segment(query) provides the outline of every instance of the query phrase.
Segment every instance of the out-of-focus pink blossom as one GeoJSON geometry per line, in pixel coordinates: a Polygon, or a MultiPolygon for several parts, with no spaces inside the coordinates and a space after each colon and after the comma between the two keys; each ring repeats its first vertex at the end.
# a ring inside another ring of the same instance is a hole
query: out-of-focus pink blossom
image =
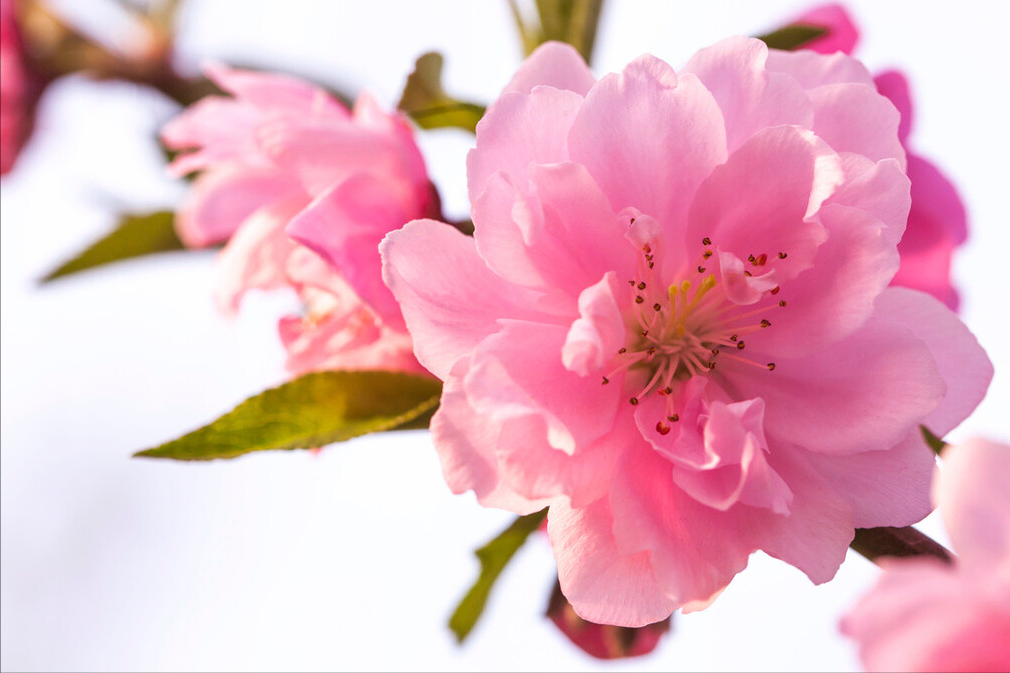
{"type": "Polygon", "coordinates": [[[559,585],[555,585],[548,607],[547,615],[563,634],[574,644],[589,655],[601,659],[613,659],[643,656],[654,651],[661,639],[672,628],[670,618],[643,627],[633,628],[592,623],[579,617],[561,591],[559,585]]]}
{"type": "Polygon", "coordinates": [[[290,77],[235,70],[213,64],[206,72],[230,97],[210,97],[200,101],[166,125],[161,136],[168,147],[185,151],[172,162],[176,174],[200,173],[177,216],[177,231],[187,245],[197,247],[228,241],[220,257],[219,303],[225,311],[237,311],[242,295],[250,289],[294,288],[305,304],[305,315],[282,318],[279,331],[288,352],[288,368],[294,373],[323,369],[381,369],[420,371],[398,308],[382,282],[377,245],[386,233],[439,207],[409,125],[397,114],[385,113],[370,96],[362,94],[351,111],[323,90],[290,77]],[[295,231],[306,231],[336,247],[325,259],[287,235],[289,225],[295,231]]]}
{"type": "MultiPolygon", "coordinates": [[[[958,306],[958,296],[950,280],[951,258],[955,249],[966,241],[967,234],[966,217],[964,205],[954,185],[935,164],[908,150],[908,137],[912,126],[913,112],[907,80],[901,72],[892,70],[879,73],[874,80],[879,92],[891,100],[901,114],[899,136],[907,154],[907,174],[911,182],[911,205],[906,230],[898,248],[902,263],[893,280],[893,284],[929,292],[955,311],[958,306]]],[[[827,28],[828,34],[807,44],[804,48],[827,54],[837,51],[851,53],[858,39],[858,29],[843,7],[837,3],[817,7],[797,18],[795,22],[827,28]]]]}
{"type": "Polygon", "coordinates": [[[958,556],[952,566],[932,559],[888,560],[881,564],[885,571],[873,588],[842,621],[841,630],[858,642],[863,665],[870,671],[1010,671],[1010,493],[1006,485],[1010,475],[1010,446],[978,439],[944,449],[943,466],[935,488],[935,498],[958,556]]]}
{"type": "Polygon", "coordinates": [[[23,49],[22,36],[16,20],[14,0],[0,0],[0,175],[5,174],[11,170],[20,151],[29,136],[33,124],[34,110],[41,86],[28,67],[23,49]]]}
{"type": "Polygon", "coordinates": [[[386,282],[400,302],[421,363],[446,382],[431,433],[452,490],[474,490],[481,504],[528,514],[549,505],[548,526],[563,592],[581,618],[599,623],[639,627],[713,600],[758,548],[799,568],[817,583],[832,578],[857,527],[909,525],[927,514],[934,458],[921,439],[919,424],[945,434],[978,404],[991,378],[991,365],[972,335],[946,307],[927,294],[889,287],[910,203],[897,111],[877,90],[864,66],[844,54],[770,52],[758,39],[732,38],[698,52],[680,73],[649,54],[597,81],[572,48],[551,42],[531,55],[481,121],[467,164],[474,238],[432,220],[415,221],[386,237],[381,247],[386,282]]]}

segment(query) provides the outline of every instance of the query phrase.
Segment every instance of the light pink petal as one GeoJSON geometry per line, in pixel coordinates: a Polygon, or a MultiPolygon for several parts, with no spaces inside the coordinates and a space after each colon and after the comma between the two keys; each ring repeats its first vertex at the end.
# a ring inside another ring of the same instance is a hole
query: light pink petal
{"type": "Polygon", "coordinates": [[[672,464],[644,443],[624,451],[620,462],[614,470],[611,503],[614,519],[613,530],[619,552],[626,556],[647,553],[659,584],[663,591],[680,605],[688,602],[705,600],[726,586],[737,572],[746,567],[748,555],[754,550],[745,527],[738,527],[734,517],[703,505],[673,484],[672,464]]]}
{"type": "Polygon", "coordinates": [[[829,54],[838,51],[850,54],[859,40],[859,31],[843,5],[836,3],[829,3],[812,8],[795,19],[792,23],[822,27],[828,30],[826,34],[804,45],[803,48],[815,51],[822,54],[829,54]]]}
{"type": "Polygon", "coordinates": [[[417,220],[388,235],[379,247],[383,262],[383,278],[400,304],[409,332],[414,336],[416,353],[420,362],[439,378],[445,380],[456,362],[471,352],[482,339],[498,331],[497,319],[503,317],[534,319],[543,315],[536,308],[539,294],[509,284],[493,273],[478,255],[473,240],[447,224],[430,220],[417,220]]]}
{"type": "Polygon", "coordinates": [[[920,422],[941,437],[958,425],[975,409],[985,394],[993,375],[993,366],[977,339],[956,315],[931,296],[903,288],[891,287],[884,291],[877,301],[877,314],[905,327],[926,344],[932,353],[947,390],[940,405],[920,422]]]}
{"type": "Polygon", "coordinates": [[[217,301],[223,312],[232,313],[237,310],[243,293],[251,289],[276,289],[288,285],[286,270],[288,259],[298,245],[285,234],[284,228],[290,220],[304,205],[304,199],[298,197],[264,206],[249,217],[224,248],[218,259],[219,282],[215,292],[217,301]]]}
{"type": "Polygon", "coordinates": [[[873,78],[878,91],[893,103],[901,116],[901,120],[898,131],[901,142],[906,143],[913,121],[913,110],[908,82],[906,78],[901,72],[890,70],[878,74],[873,78]]]}
{"type": "Polygon", "coordinates": [[[771,328],[752,335],[747,340],[748,345],[773,355],[772,359],[806,357],[833,348],[832,343],[858,330],[872,315],[876,298],[890,281],[898,267],[899,259],[894,244],[885,237],[882,222],[860,210],[832,204],[823,207],[818,218],[828,233],[828,239],[818,250],[812,267],[783,286],[779,294],[770,298],[764,317],[771,321],[771,328]],[[787,302],[784,307],[775,300],[787,302]]]}
{"type": "MultiPolygon", "coordinates": [[[[187,247],[203,247],[227,241],[250,215],[263,206],[271,203],[296,199],[303,194],[298,183],[274,171],[241,169],[237,167],[212,171],[202,175],[195,181],[176,215],[176,231],[187,247]]],[[[307,196],[302,196],[303,203],[308,201],[307,196]]]]}
{"type": "Polygon", "coordinates": [[[347,118],[349,114],[346,108],[337,100],[320,88],[297,78],[281,74],[234,69],[220,63],[211,62],[204,65],[204,73],[222,89],[261,108],[272,109],[285,109],[341,119],[347,118]]]}
{"type": "Polygon", "coordinates": [[[858,83],[872,85],[873,81],[869,72],[861,62],[843,53],[834,53],[828,57],[809,50],[786,51],[770,49],[767,61],[768,70],[785,74],[794,78],[806,90],[830,84],[847,83],[858,83]]]}
{"type": "Polygon", "coordinates": [[[391,196],[386,182],[369,174],[358,174],[337,185],[317,198],[292,220],[287,231],[291,237],[316,252],[330,263],[361,298],[365,301],[387,322],[394,326],[402,325],[399,306],[382,279],[378,245],[387,233],[400,227],[414,215],[401,209],[396,198],[391,196]]]}
{"type": "Polygon", "coordinates": [[[688,245],[702,249],[701,240],[708,237],[718,250],[731,252],[739,259],[766,254],[767,262],[760,270],[763,274],[774,269],[780,283],[810,267],[818,248],[826,238],[826,231],[811,215],[815,214],[824,200],[841,184],[844,174],[838,156],[813,134],[798,127],[781,126],[760,131],[729,157],[726,163],[716,168],[699,188],[691,207],[688,245]],[[781,259],[779,253],[785,253],[788,257],[781,259]]]}
{"type": "Polygon", "coordinates": [[[568,331],[566,326],[523,321],[498,319],[499,330],[482,341],[475,350],[466,383],[466,391],[472,405],[494,421],[531,416],[543,417],[547,428],[546,440],[552,446],[570,455],[607,433],[613,426],[620,392],[593,380],[588,380],[564,367],[559,357],[568,331]]]}
{"type": "Polygon", "coordinates": [[[265,167],[269,164],[261,155],[254,141],[254,130],[262,118],[262,114],[251,106],[239,101],[217,96],[208,96],[189,107],[163,126],[160,133],[161,139],[169,149],[178,150],[194,149],[196,151],[180,153],[172,162],[169,168],[174,175],[181,176],[205,169],[221,162],[242,162],[246,167],[255,166],[265,167]]]}
{"type": "Polygon", "coordinates": [[[549,41],[536,48],[523,62],[502,93],[511,92],[529,94],[537,86],[541,85],[574,92],[584,96],[595,82],[595,78],[577,50],[565,43],[549,41]]]}
{"type": "Polygon", "coordinates": [[[986,598],[979,585],[985,578],[970,578],[966,574],[932,559],[914,559],[886,563],[884,573],[876,585],[841,622],[841,631],[859,642],[862,664],[870,671],[998,671],[1010,668],[1010,612],[1006,608],[1007,591],[1002,591],[1003,605],[986,598]]]}
{"type": "Polygon", "coordinates": [[[750,535],[753,544],[771,556],[790,564],[804,572],[813,583],[818,584],[831,580],[844,560],[854,533],[852,513],[847,503],[835,493],[830,483],[819,476],[797,451],[773,443],[769,457],[769,465],[790,487],[792,494],[788,517],[776,514],[767,509],[743,508],[736,512],[738,528],[750,535]]]}
{"type": "Polygon", "coordinates": [[[563,502],[553,503],[548,516],[548,530],[558,566],[558,576],[564,594],[580,617],[594,622],[632,627],[642,626],[667,618],[680,604],[664,594],[653,575],[647,551],[625,556],[618,551],[612,532],[612,516],[606,499],[602,499],[588,507],[576,509],[563,502]]]}
{"type": "Polygon", "coordinates": [[[787,124],[810,128],[813,124],[813,108],[804,92],[794,78],[778,73],[770,73],[764,70],[769,48],[761,41],[753,38],[731,37],[699,51],[690,59],[681,72],[695,74],[714,96],[722,111],[725,123],[728,149],[731,153],[758,131],[768,127],[787,124]]]}
{"type": "Polygon", "coordinates": [[[855,454],[835,455],[811,452],[806,456],[809,462],[839,496],[844,499],[852,510],[854,526],[861,529],[881,526],[909,526],[921,520],[934,508],[930,498],[930,486],[936,467],[935,454],[925,444],[920,430],[916,427],[910,431],[908,436],[896,445],[885,450],[873,450],[855,454]]]}
{"type": "MultiPolygon", "coordinates": [[[[745,397],[764,397],[766,404],[765,429],[771,446],[784,442],[818,453],[846,454],[885,449],[896,445],[936,409],[944,398],[945,384],[930,348],[908,328],[892,322],[888,306],[879,303],[872,318],[851,335],[805,357],[790,358],[787,349],[776,355],[774,372],[730,360],[719,364],[734,391],[745,397]]],[[[764,364],[765,353],[749,353],[760,364],[764,364]]],[[[754,339],[748,339],[747,353],[751,350],[754,339]]]]}
{"type": "Polygon", "coordinates": [[[597,283],[584,290],[579,296],[578,305],[580,317],[572,325],[568,332],[561,352],[563,364],[565,368],[582,376],[586,376],[601,369],[624,343],[625,335],[624,321],[617,303],[619,283],[614,272],[609,272],[597,283]]]}
{"type": "Polygon", "coordinates": [[[993,568],[1010,558],[1010,493],[1006,483],[1010,473],[1010,446],[980,439],[973,439],[961,444],[947,447],[942,454],[942,468],[936,488],[938,506],[954,547],[966,568],[993,568]]]}
{"type": "Polygon", "coordinates": [[[474,203],[483,191],[489,178],[498,171],[504,173],[517,188],[525,189],[530,164],[548,164],[569,160],[568,141],[569,130],[583,102],[582,97],[576,93],[545,87],[538,87],[530,95],[506,93],[489,107],[476,129],[476,146],[467,154],[467,180],[470,202],[474,203]]]}
{"type": "Polygon", "coordinates": [[[260,126],[256,136],[262,150],[281,171],[297,177],[310,194],[317,196],[354,176],[366,173],[374,175],[376,180],[384,182],[386,197],[395,199],[399,207],[415,216],[423,215],[428,191],[428,182],[425,173],[417,173],[417,165],[423,165],[415,145],[402,143],[396,136],[350,124],[337,126],[327,123],[307,121],[299,124],[281,122],[260,126]]]}
{"type": "Polygon", "coordinates": [[[895,158],[875,162],[859,154],[843,153],[841,157],[846,178],[844,184],[828,199],[827,203],[847,206],[861,210],[873,216],[886,227],[881,232],[889,244],[897,244],[905,234],[911,202],[909,177],[895,158]]]}
{"type": "Polygon", "coordinates": [[[675,231],[682,227],[695,191],[712,169],[726,160],[726,132],[722,114],[714,97],[694,75],[677,76],[667,63],[646,54],[629,64],[620,75],[612,74],[602,78],[590,91],[569,133],[569,149],[572,159],[586,166],[609,199],[615,212],[631,206],[655,218],[665,228],[675,231]]]}
{"type": "Polygon", "coordinates": [[[512,282],[549,291],[557,288],[573,298],[609,271],[618,271],[622,281],[633,276],[635,254],[625,240],[620,218],[611,210],[605,196],[583,166],[570,163],[531,167],[528,187],[514,188],[502,172],[491,176],[483,193],[473,203],[472,214],[476,229],[474,236],[479,254],[497,274],[512,282]]]}
{"type": "Polygon", "coordinates": [[[502,508],[521,514],[533,513],[543,508],[549,502],[527,499],[517,494],[502,480],[496,450],[501,432],[501,425],[479,415],[469,403],[463,388],[463,381],[469,369],[469,359],[465,357],[456,364],[444,385],[439,408],[431,422],[432,439],[440,458],[444,477],[451,490],[458,494],[473,489],[479,502],[485,506],[502,508]]]}
{"type": "Polygon", "coordinates": [[[837,152],[854,152],[862,154],[875,161],[887,158],[896,158],[904,168],[906,160],[904,150],[897,134],[900,116],[896,108],[871,85],[842,83],[818,87],[808,92],[815,109],[813,130],[837,152]]]}

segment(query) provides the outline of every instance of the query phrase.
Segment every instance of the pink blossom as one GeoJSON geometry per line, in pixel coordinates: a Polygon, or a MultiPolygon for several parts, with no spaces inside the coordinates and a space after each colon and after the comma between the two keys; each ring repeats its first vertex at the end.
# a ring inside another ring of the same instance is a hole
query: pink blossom
{"type": "MultiPolygon", "coordinates": [[[[954,185],[935,164],[908,150],[908,137],[912,126],[913,112],[907,79],[901,72],[890,70],[879,74],[873,79],[879,92],[888,97],[901,113],[899,136],[907,154],[907,174],[911,182],[911,205],[906,230],[898,248],[902,264],[891,283],[930,293],[956,311],[959,301],[950,279],[951,258],[955,249],[966,241],[967,235],[965,207],[954,185]]],[[[809,43],[804,48],[827,54],[837,51],[851,53],[858,39],[858,29],[840,4],[829,4],[816,7],[796,19],[795,23],[811,24],[828,28],[828,34],[809,43]]]]}
{"type": "Polygon", "coordinates": [[[21,149],[28,137],[33,123],[34,109],[41,86],[27,66],[20,30],[16,20],[14,0],[0,0],[0,176],[10,171],[21,149]]]}
{"type": "Polygon", "coordinates": [[[870,671],[1010,671],[1010,493],[1005,486],[1010,473],[1010,446],[978,439],[944,449],[943,466],[935,488],[935,498],[958,556],[953,566],[930,559],[888,560],[874,589],[861,599],[841,623],[842,632],[858,641],[862,663],[870,671]]]}
{"type": "Polygon", "coordinates": [[[446,383],[431,429],[447,481],[455,493],[473,489],[480,503],[524,514],[549,506],[548,525],[563,592],[582,619],[634,627],[660,621],[682,606],[696,610],[715,597],[758,549],[794,565],[818,583],[832,578],[857,527],[908,525],[927,514],[934,459],[918,432],[923,422],[941,435],[959,423],[981,400],[992,373],[987,356],[958,318],[932,296],[887,285],[899,265],[897,249],[910,203],[896,108],[877,92],[865,67],[846,55],[770,52],[758,39],[731,38],[697,53],[680,73],[649,54],[597,82],[573,48],[550,42],[531,55],[481,121],[467,164],[474,238],[432,220],[415,221],[383,240],[384,278],[401,304],[420,362],[446,383]]]}
{"type": "Polygon", "coordinates": [[[217,65],[208,67],[207,74],[232,97],[209,97],[199,102],[166,125],[161,136],[170,148],[187,150],[171,164],[176,174],[200,173],[177,216],[177,229],[185,244],[196,247],[229,241],[220,256],[219,302],[225,311],[236,311],[243,295],[250,289],[294,288],[305,305],[305,316],[289,316],[280,321],[280,334],[288,353],[288,367],[294,374],[321,369],[384,369],[420,371],[398,308],[382,282],[377,245],[387,232],[438,207],[409,124],[398,115],[385,113],[369,95],[361,95],[351,112],[325,91],[287,76],[240,71],[217,65]],[[291,239],[286,230],[307,232],[336,247],[334,253],[321,255],[291,239]]]}

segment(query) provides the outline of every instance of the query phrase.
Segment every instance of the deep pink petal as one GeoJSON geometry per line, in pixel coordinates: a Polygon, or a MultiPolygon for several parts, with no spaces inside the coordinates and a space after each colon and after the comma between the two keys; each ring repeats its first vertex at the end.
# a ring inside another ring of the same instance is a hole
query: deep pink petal
{"type": "Polygon", "coordinates": [[[558,566],[558,575],[563,593],[581,618],[600,623],[634,627],[642,626],[667,618],[680,604],[664,594],[653,575],[647,551],[625,556],[618,551],[612,532],[612,516],[606,498],[587,507],[576,509],[563,502],[553,503],[548,516],[548,530],[558,566]]]}
{"type": "Polygon", "coordinates": [[[537,86],[541,85],[574,92],[584,96],[595,82],[595,78],[578,52],[571,46],[562,42],[549,41],[539,46],[526,58],[502,93],[510,92],[528,94],[537,86]]]}
{"type": "Polygon", "coordinates": [[[769,50],[761,40],[734,36],[699,51],[688,61],[681,72],[695,74],[716,99],[724,117],[728,149],[731,153],[758,131],[768,127],[787,124],[810,128],[813,123],[813,108],[804,92],[794,78],[778,73],[769,73],[764,69],[769,50]]]}
{"type": "Polygon", "coordinates": [[[428,370],[445,381],[456,361],[470,353],[482,339],[498,330],[497,319],[503,317],[535,319],[544,315],[537,309],[538,293],[510,285],[492,272],[477,254],[473,240],[445,223],[419,219],[388,235],[379,247],[383,262],[383,278],[400,305],[409,331],[415,338],[415,350],[419,360],[428,370]]]}
{"type": "Polygon", "coordinates": [[[387,322],[395,326],[402,325],[399,306],[382,279],[377,247],[385,235],[406,223],[415,214],[402,210],[397,199],[390,195],[387,182],[368,174],[358,174],[337,185],[317,198],[292,220],[286,231],[291,237],[314,251],[331,263],[345,281],[387,322]]]}
{"type": "Polygon", "coordinates": [[[964,242],[967,236],[966,214],[964,205],[955,187],[936,165],[911,153],[908,158],[908,174],[912,184],[912,211],[909,216],[910,226],[914,236],[920,220],[931,219],[934,229],[944,231],[955,242],[959,244],[964,242]]]}
{"type": "Polygon", "coordinates": [[[823,54],[829,54],[838,51],[848,54],[852,53],[859,39],[859,31],[843,5],[836,3],[828,3],[811,9],[796,18],[792,23],[822,27],[828,30],[827,34],[806,44],[802,47],[823,54]]]}
{"type": "Polygon", "coordinates": [[[588,93],[569,134],[569,150],[572,160],[584,164],[608,197],[615,212],[631,206],[655,218],[665,228],[677,229],[683,226],[693,195],[705,177],[726,159],[726,132],[722,114],[714,97],[694,75],[678,76],[666,63],[648,54],[629,64],[620,75],[612,74],[601,79],[588,93]]]}
{"type": "Polygon", "coordinates": [[[878,92],[885,96],[895,105],[901,116],[901,122],[898,129],[899,137],[902,143],[906,142],[912,126],[913,118],[913,109],[908,82],[903,73],[893,70],[889,70],[877,74],[874,79],[878,92]]]}
{"type": "Polygon", "coordinates": [[[891,286],[876,300],[879,314],[911,331],[927,345],[936,361],[939,372],[945,384],[946,392],[940,405],[921,421],[930,429],[941,437],[955,427],[971,413],[983,398],[993,375],[993,366],[977,339],[956,315],[934,298],[923,293],[891,286]]]}

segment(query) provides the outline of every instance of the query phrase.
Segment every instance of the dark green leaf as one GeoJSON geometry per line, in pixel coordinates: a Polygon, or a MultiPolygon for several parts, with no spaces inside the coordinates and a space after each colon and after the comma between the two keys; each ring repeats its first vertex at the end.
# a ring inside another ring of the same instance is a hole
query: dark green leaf
{"type": "Polygon", "coordinates": [[[41,282],[47,282],[54,279],[126,259],[162,252],[186,249],[174,230],[174,214],[169,211],[159,211],[149,214],[124,216],[116,229],[94,243],[86,249],[45,276],[41,282]]]}
{"type": "Polygon", "coordinates": [[[439,400],[441,383],[429,377],[384,371],[334,371],[310,373],[248,399],[233,410],[210,424],[173,441],[135,454],[139,456],[185,460],[206,460],[236,457],[253,451],[305,449],[318,447],[373,432],[426,427],[439,400]]]}
{"type": "Polygon", "coordinates": [[[756,36],[770,48],[790,51],[798,49],[823,36],[830,32],[825,27],[801,24],[792,24],[764,35],[756,36]]]}
{"type": "Polygon", "coordinates": [[[408,77],[398,108],[409,116],[421,127],[427,129],[449,127],[460,128],[474,132],[477,124],[486,110],[483,106],[458,100],[445,93],[441,81],[441,75],[443,64],[443,57],[435,52],[429,52],[418,58],[414,70],[408,77]]]}
{"type": "Polygon", "coordinates": [[[901,558],[919,556],[928,556],[949,563],[954,559],[950,551],[913,527],[909,526],[901,528],[892,527],[860,528],[855,530],[855,535],[850,547],[874,563],[879,563],[881,559],[889,557],[901,558]]]}
{"type": "Polygon", "coordinates": [[[927,445],[939,456],[943,450],[948,445],[941,438],[937,436],[925,426],[920,426],[922,434],[927,445]]]}
{"type": "Polygon", "coordinates": [[[478,579],[461,601],[449,621],[449,626],[460,643],[466,638],[478,620],[486,604],[490,592],[497,578],[515,553],[524,543],[530,534],[538,528],[548,513],[546,508],[537,513],[519,517],[507,528],[495,538],[475,552],[482,567],[478,579]]]}

